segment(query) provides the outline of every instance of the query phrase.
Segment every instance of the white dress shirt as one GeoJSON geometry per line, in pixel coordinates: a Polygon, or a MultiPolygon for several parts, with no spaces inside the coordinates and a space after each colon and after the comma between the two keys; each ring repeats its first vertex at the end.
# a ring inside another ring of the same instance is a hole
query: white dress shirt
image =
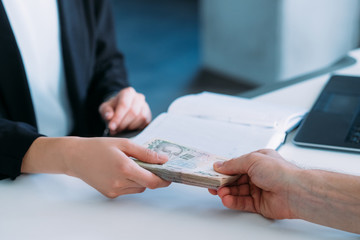
{"type": "Polygon", "coordinates": [[[52,137],[68,135],[71,131],[73,126],[73,122],[68,98],[63,64],[61,40],[59,15],[58,12],[57,0],[2,0],[4,6],[18,45],[24,65],[35,112],[39,133],[52,137]]]}

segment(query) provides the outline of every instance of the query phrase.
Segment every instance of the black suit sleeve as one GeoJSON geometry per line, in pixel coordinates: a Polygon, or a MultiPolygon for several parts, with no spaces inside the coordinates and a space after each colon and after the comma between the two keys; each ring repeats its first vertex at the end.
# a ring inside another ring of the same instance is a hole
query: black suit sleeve
{"type": "Polygon", "coordinates": [[[9,178],[13,179],[20,175],[21,169],[22,159],[33,142],[37,138],[41,136],[34,127],[28,124],[20,122],[15,122],[0,118],[0,143],[1,141],[0,150],[0,179],[9,178]]]}
{"type": "MultiPolygon", "coordinates": [[[[65,40],[63,44],[66,70],[72,74],[67,75],[69,95],[72,105],[76,126],[87,126],[82,130],[78,130],[79,135],[98,135],[103,131],[104,125],[98,112],[98,108],[105,98],[128,86],[122,54],[117,50],[111,8],[107,0],[64,0],[59,2],[63,36],[65,40]]],[[[29,114],[33,114],[32,110],[26,112],[12,101],[3,101],[0,95],[0,109],[16,109],[9,114],[5,114],[6,118],[0,116],[0,179],[17,177],[21,170],[22,159],[35,139],[41,136],[37,131],[35,122],[29,120],[29,114]]],[[[29,91],[25,87],[21,93],[29,91]]],[[[13,73],[8,75],[13,77],[13,73]]]]}
{"type": "Polygon", "coordinates": [[[101,129],[97,129],[97,133],[101,132],[104,126],[102,123],[101,117],[98,113],[98,109],[101,103],[103,103],[106,98],[118,92],[122,89],[129,86],[127,79],[124,63],[123,55],[117,49],[115,37],[115,30],[112,15],[112,11],[109,2],[101,0],[95,2],[96,5],[94,9],[95,13],[95,19],[96,23],[95,28],[95,63],[87,100],[87,106],[90,112],[97,112],[97,123],[92,124],[92,129],[96,128],[100,125],[101,129]]]}

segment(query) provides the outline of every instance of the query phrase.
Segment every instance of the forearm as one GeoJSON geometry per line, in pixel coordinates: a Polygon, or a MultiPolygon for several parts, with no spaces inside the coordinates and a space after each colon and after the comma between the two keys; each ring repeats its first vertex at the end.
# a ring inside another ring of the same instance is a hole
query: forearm
{"type": "Polygon", "coordinates": [[[21,171],[23,173],[51,173],[68,174],[68,167],[66,163],[66,159],[71,155],[71,149],[75,148],[74,145],[77,138],[73,137],[52,138],[46,137],[40,137],[34,141],[25,155],[22,162],[21,171]]]}
{"type": "Polygon", "coordinates": [[[289,199],[291,204],[289,205],[293,206],[296,217],[301,219],[327,226],[351,232],[360,233],[360,177],[317,170],[301,170],[297,176],[297,184],[289,191],[293,191],[289,199]]]}

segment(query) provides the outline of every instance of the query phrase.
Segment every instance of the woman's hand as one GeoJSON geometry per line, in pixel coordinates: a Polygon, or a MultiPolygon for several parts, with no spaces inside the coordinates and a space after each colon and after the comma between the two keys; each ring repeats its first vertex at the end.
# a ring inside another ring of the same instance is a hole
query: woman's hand
{"type": "Polygon", "coordinates": [[[147,188],[153,189],[168,186],[170,183],[161,179],[152,173],[140,167],[129,157],[133,157],[141,161],[157,164],[162,164],[167,161],[167,157],[152,151],[136,144],[127,139],[115,138],[79,138],[75,137],[53,138],[39,137],[31,146],[23,160],[22,169],[22,173],[64,173],[81,179],[109,198],[114,198],[126,194],[138,193],[142,192],[147,188]]]}
{"type": "Polygon", "coordinates": [[[99,111],[104,120],[108,123],[108,127],[111,135],[113,135],[124,130],[130,130],[141,129],[147,126],[150,122],[152,118],[151,113],[149,106],[146,101],[144,95],[136,92],[133,87],[129,87],[122,90],[115,96],[111,98],[105,102],[99,107],[99,111]]]}

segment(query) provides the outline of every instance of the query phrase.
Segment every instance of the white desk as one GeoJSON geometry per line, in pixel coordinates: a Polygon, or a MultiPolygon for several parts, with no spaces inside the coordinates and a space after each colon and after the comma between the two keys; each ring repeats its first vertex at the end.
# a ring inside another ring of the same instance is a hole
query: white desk
{"type": "MultiPolygon", "coordinates": [[[[123,196],[113,200],[107,199],[80,180],[62,175],[39,174],[22,176],[13,181],[8,180],[0,181],[0,239],[77,239],[155,239],[159,240],[166,239],[178,240],[191,239],[227,239],[285,239],[360,239],[360,236],[306,222],[301,220],[268,220],[256,214],[245,213],[229,210],[223,207],[218,197],[211,196],[206,189],[178,184],[172,184],[169,188],[153,190],[147,190],[144,194],[123,196]]],[[[287,143],[280,149],[280,153],[287,159],[305,167],[323,168],[360,175],[360,155],[356,154],[295,147],[288,139],[287,143]]],[[[257,100],[292,105],[310,107],[329,76],[324,76],[300,83],[256,98],[257,100]]],[[[360,63],[340,72],[345,73],[360,75],[360,63]]],[[[360,60],[360,51],[356,51],[351,54],[360,60]]]]}

